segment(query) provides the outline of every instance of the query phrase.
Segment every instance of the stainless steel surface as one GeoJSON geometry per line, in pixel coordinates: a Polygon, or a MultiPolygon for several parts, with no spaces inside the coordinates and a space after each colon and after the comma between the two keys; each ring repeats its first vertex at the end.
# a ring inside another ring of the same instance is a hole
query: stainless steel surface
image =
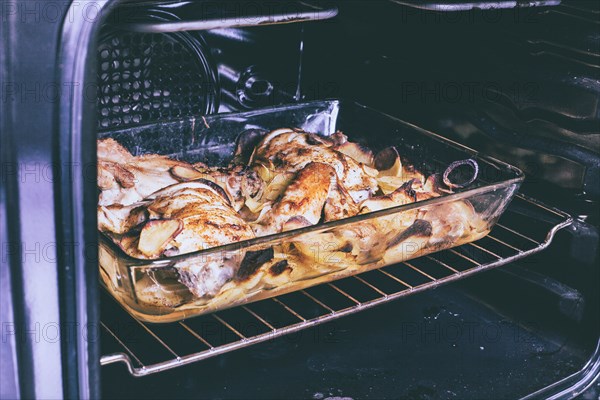
{"type": "Polygon", "coordinates": [[[436,1],[408,0],[390,0],[393,2],[402,5],[421,9],[445,12],[467,11],[477,9],[485,10],[492,9],[507,9],[526,6],[535,7],[556,6],[561,4],[561,0],[542,0],[523,2],[515,0],[493,0],[471,1],[456,1],[440,0],[436,1]]]}
{"type": "Polygon", "coordinates": [[[244,306],[201,317],[228,333],[234,339],[226,343],[212,344],[213,337],[207,338],[204,320],[193,319],[167,325],[155,325],[129,320],[139,332],[145,332],[144,337],[138,337],[134,340],[119,336],[119,331],[123,331],[123,321],[102,321],[102,330],[113,338],[122,351],[104,355],[101,359],[102,366],[122,361],[132,376],[143,376],[178,367],[261,342],[292,333],[408,295],[436,287],[482,271],[501,266],[536,253],[548,247],[557,231],[571,224],[572,218],[566,213],[546,206],[532,199],[521,196],[517,196],[506,213],[488,236],[476,242],[402,263],[375,270],[342,280],[244,306]],[[262,326],[262,332],[244,333],[238,324],[227,316],[229,312],[243,313],[244,318],[251,318],[257,326],[262,326]],[[164,360],[147,362],[141,353],[148,350],[148,341],[156,346],[153,356],[159,351],[168,356],[164,360]],[[298,305],[298,297],[312,305],[311,310],[319,309],[318,315],[308,316],[298,305]],[[279,326],[270,316],[275,312],[280,313],[293,321],[279,326]],[[341,307],[335,296],[345,300],[347,305],[341,307]]]}
{"type": "MultiPolygon", "coordinates": [[[[286,5],[287,12],[273,8],[274,4],[261,5],[260,3],[253,4],[260,13],[244,15],[248,7],[241,8],[233,15],[216,18],[207,18],[214,10],[199,8],[197,13],[193,13],[177,21],[147,21],[124,24],[122,28],[132,31],[144,33],[162,33],[236,28],[258,26],[285,24],[300,22],[328,20],[338,15],[337,6],[321,7],[299,1],[301,2],[291,2],[286,5]]],[[[176,9],[170,11],[176,13],[176,9]]],[[[255,9],[250,6],[251,11],[255,9]]]]}
{"type": "MultiPolygon", "coordinates": [[[[0,386],[0,398],[20,398],[18,370],[19,367],[17,353],[16,327],[12,294],[12,286],[13,288],[10,266],[10,254],[4,253],[0,261],[0,314],[2,317],[2,333],[3,337],[0,346],[0,381],[3,383],[0,386]]],[[[8,222],[6,216],[8,209],[6,199],[5,185],[0,186],[0,222],[0,236],[3,240],[3,248],[9,242],[8,227],[8,222]]],[[[3,161],[9,158],[6,157],[8,144],[5,136],[0,137],[2,156],[3,161]]]]}

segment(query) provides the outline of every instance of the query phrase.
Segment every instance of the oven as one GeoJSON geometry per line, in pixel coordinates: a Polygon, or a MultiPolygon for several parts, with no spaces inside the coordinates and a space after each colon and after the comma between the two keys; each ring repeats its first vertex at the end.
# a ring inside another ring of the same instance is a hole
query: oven
{"type": "Polygon", "coordinates": [[[27,0],[2,2],[0,59],[2,155],[0,196],[2,348],[0,398],[196,397],[207,398],[403,398],[407,399],[500,398],[598,398],[600,366],[598,208],[600,180],[600,101],[598,3],[575,0],[504,1],[412,0],[343,1],[110,1],[56,2],[27,0]],[[325,102],[336,105],[338,101],[367,110],[376,110],[412,129],[424,129],[520,168],[527,178],[492,232],[481,240],[316,287],[177,322],[156,325],[134,319],[100,285],[98,262],[96,139],[114,131],[129,133],[144,126],[178,127],[177,120],[200,125],[234,113],[325,102]]]}

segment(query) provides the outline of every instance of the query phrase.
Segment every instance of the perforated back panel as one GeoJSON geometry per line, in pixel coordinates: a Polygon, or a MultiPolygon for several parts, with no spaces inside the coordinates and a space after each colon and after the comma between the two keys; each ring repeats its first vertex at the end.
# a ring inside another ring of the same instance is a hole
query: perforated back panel
{"type": "Polygon", "coordinates": [[[217,78],[213,67],[207,60],[205,47],[200,39],[189,33],[165,34],[143,34],[117,31],[104,35],[98,48],[98,98],[97,102],[98,128],[102,130],[109,128],[129,126],[190,115],[207,114],[216,109],[217,78]]]}

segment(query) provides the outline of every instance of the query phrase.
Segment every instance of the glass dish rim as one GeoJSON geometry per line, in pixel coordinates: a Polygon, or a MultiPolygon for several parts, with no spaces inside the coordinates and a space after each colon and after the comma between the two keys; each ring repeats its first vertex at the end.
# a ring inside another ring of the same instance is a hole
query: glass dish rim
{"type": "MultiPolygon", "coordinates": [[[[503,168],[514,173],[516,177],[487,185],[429,199],[358,215],[351,217],[255,238],[204,249],[189,253],[157,259],[149,259],[137,258],[129,255],[122,249],[105,233],[98,231],[101,242],[109,247],[120,260],[128,263],[127,267],[135,267],[154,268],[167,267],[174,263],[214,253],[237,251],[274,241],[311,233],[317,233],[328,229],[341,227],[355,223],[387,216],[421,207],[459,200],[522,183],[525,178],[523,171],[516,167],[495,158],[479,154],[477,151],[454,141],[378,110],[354,101],[336,98],[266,107],[249,111],[214,114],[204,118],[219,118],[237,116],[249,116],[298,108],[327,103],[349,104],[378,114],[410,128],[435,140],[451,146],[463,152],[480,161],[503,168]]],[[[124,129],[105,130],[100,133],[131,130],[156,125],[156,123],[150,123],[124,129]]],[[[188,121],[195,121],[197,117],[189,117],[165,121],[162,123],[172,123],[188,121]]]]}

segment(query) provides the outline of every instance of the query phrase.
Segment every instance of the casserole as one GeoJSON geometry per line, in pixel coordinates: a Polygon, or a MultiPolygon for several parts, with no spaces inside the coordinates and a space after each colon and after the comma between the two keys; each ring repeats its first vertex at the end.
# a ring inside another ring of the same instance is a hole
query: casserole
{"type": "Polygon", "coordinates": [[[340,130],[345,132],[349,138],[376,150],[392,145],[419,170],[429,175],[442,173],[451,163],[465,159],[474,159],[479,167],[479,173],[468,187],[443,196],[334,221],[202,250],[197,252],[154,260],[140,260],[127,255],[105,235],[100,237],[99,259],[102,281],[111,294],[136,318],[149,322],[171,322],[291,292],[481,239],[488,233],[508,205],[524,178],[518,169],[493,159],[479,156],[472,150],[359,104],[337,100],[329,100],[266,108],[243,113],[226,114],[151,124],[130,129],[107,131],[100,136],[114,138],[135,154],[157,153],[188,162],[202,161],[210,165],[225,166],[232,160],[237,136],[250,128],[271,130],[284,126],[298,128],[328,136],[340,130]],[[204,272],[203,267],[215,262],[234,266],[234,270],[249,269],[240,279],[235,278],[225,284],[215,296],[198,297],[189,291],[189,276],[184,277],[184,269],[204,272]],[[356,245],[349,251],[340,250],[343,241],[368,225],[374,227],[370,241],[364,246],[356,245]],[[451,231],[441,239],[432,237],[430,223],[434,228],[443,219],[453,218],[451,231]],[[257,265],[247,259],[250,254],[261,260],[257,265]],[[415,215],[423,215],[433,221],[417,220],[415,215]],[[278,272],[271,267],[282,266],[278,272]]]}

